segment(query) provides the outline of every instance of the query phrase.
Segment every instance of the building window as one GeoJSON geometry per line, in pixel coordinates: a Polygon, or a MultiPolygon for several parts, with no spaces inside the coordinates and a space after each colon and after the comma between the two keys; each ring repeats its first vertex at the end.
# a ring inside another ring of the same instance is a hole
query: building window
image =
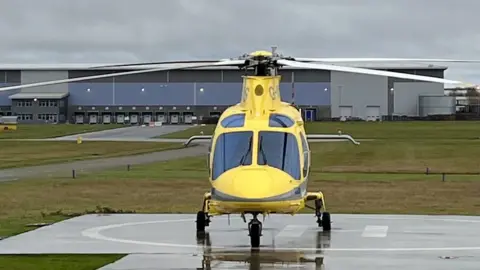
{"type": "Polygon", "coordinates": [[[37,117],[38,120],[52,122],[57,122],[58,118],[57,114],[38,114],[37,117]]]}
{"type": "Polygon", "coordinates": [[[32,101],[28,101],[22,100],[24,101],[16,101],[16,103],[15,103],[17,107],[30,107],[34,104],[33,103],[32,101]]]}
{"type": "Polygon", "coordinates": [[[17,117],[18,120],[32,120],[33,118],[33,114],[18,114],[17,117]]]}

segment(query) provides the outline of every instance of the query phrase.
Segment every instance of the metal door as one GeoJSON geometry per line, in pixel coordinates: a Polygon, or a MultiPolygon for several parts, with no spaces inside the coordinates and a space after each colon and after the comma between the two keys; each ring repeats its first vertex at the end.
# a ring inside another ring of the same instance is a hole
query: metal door
{"type": "Polygon", "coordinates": [[[159,113],[155,116],[157,117],[157,122],[165,123],[166,122],[165,115],[163,113],[159,113]]]}
{"type": "Polygon", "coordinates": [[[187,113],[189,114],[184,114],[184,123],[189,124],[193,123],[192,122],[192,114],[191,114],[187,113]]]}
{"type": "Polygon", "coordinates": [[[75,123],[78,124],[83,124],[84,122],[84,115],[80,114],[77,114],[75,117],[75,123]]]}
{"type": "Polygon", "coordinates": [[[369,121],[376,121],[380,120],[380,107],[378,106],[367,106],[366,109],[366,120],[369,121]]]}
{"type": "Polygon", "coordinates": [[[179,120],[178,114],[171,114],[170,117],[170,123],[174,124],[178,124],[179,120]]]}
{"type": "Polygon", "coordinates": [[[346,120],[352,117],[353,111],[353,110],[352,106],[341,106],[340,109],[340,116],[341,120],[345,121],[346,120]]]}
{"type": "Polygon", "coordinates": [[[152,115],[150,114],[146,114],[144,115],[143,116],[143,123],[146,124],[150,124],[148,123],[152,122],[152,115]]]}
{"type": "Polygon", "coordinates": [[[103,117],[103,123],[106,124],[110,124],[111,122],[111,115],[109,114],[104,114],[103,117]]]}
{"type": "Polygon", "coordinates": [[[306,115],[306,121],[311,121],[309,122],[313,121],[313,111],[311,110],[307,110],[305,111],[306,115]]]}
{"type": "Polygon", "coordinates": [[[125,122],[125,115],[123,114],[117,114],[116,118],[116,122],[119,124],[124,124],[125,122]]]}
{"type": "Polygon", "coordinates": [[[89,117],[89,123],[92,124],[96,124],[97,122],[97,114],[90,114],[89,117]]]}
{"type": "Polygon", "coordinates": [[[130,123],[133,124],[137,124],[138,122],[138,114],[131,114],[130,117],[130,123]]]}

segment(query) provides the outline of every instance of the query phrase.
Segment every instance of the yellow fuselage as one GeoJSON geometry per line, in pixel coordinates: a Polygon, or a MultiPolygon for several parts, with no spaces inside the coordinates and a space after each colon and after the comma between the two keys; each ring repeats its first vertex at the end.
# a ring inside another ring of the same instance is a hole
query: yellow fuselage
{"type": "Polygon", "coordinates": [[[227,109],[220,118],[212,139],[211,152],[209,156],[210,181],[212,186],[211,197],[209,205],[209,214],[216,215],[234,213],[296,213],[304,207],[304,199],[307,181],[306,172],[310,164],[304,164],[304,153],[309,156],[308,147],[302,143],[302,138],[306,141],[303,120],[299,111],[289,104],[281,101],[279,88],[280,76],[268,77],[244,77],[244,85],[241,103],[227,109]],[[242,162],[241,156],[250,151],[246,160],[242,162]],[[251,149],[247,148],[251,142],[251,149]]]}

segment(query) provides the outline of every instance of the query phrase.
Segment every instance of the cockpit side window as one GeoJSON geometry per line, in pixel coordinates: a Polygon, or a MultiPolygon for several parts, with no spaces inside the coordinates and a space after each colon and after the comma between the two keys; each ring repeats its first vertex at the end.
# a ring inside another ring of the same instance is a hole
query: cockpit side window
{"type": "Polygon", "coordinates": [[[310,152],[307,140],[305,134],[301,133],[300,138],[301,136],[303,153],[304,158],[303,171],[303,176],[304,178],[308,176],[310,164],[309,156],[310,152]]]}
{"type": "Polygon", "coordinates": [[[216,142],[213,146],[213,151],[212,176],[212,180],[217,179],[222,174],[227,171],[243,165],[252,165],[252,155],[253,133],[252,131],[240,131],[238,132],[234,132],[224,133],[218,136],[216,142]]]}
{"type": "Polygon", "coordinates": [[[269,118],[269,127],[281,127],[285,128],[290,127],[294,125],[294,121],[289,117],[285,115],[279,114],[271,114],[269,118]]]}
{"type": "Polygon", "coordinates": [[[257,159],[259,165],[267,165],[281,170],[289,174],[293,178],[299,181],[301,177],[300,160],[300,152],[297,140],[293,134],[285,132],[265,131],[260,131],[258,139],[259,140],[257,153],[258,155],[257,159]]]}
{"type": "Polygon", "coordinates": [[[235,115],[231,115],[225,118],[221,121],[221,126],[225,128],[232,128],[239,127],[243,127],[245,122],[245,114],[233,114],[235,115]]]}

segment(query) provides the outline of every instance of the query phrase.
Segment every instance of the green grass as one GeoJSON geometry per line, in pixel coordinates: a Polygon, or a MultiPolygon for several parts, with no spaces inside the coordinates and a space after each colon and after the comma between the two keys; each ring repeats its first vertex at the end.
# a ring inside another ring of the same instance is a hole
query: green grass
{"type": "MultiPolygon", "coordinates": [[[[344,134],[348,134],[357,139],[401,140],[409,140],[424,141],[430,139],[456,139],[471,140],[480,139],[480,122],[474,121],[440,121],[436,122],[432,121],[415,121],[410,122],[322,122],[306,123],[305,127],[308,134],[338,134],[339,129],[344,134]]],[[[160,138],[188,138],[194,135],[200,135],[201,130],[206,135],[210,135],[214,132],[215,125],[207,125],[205,126],[198,126],[185,130],[160,136],[160,138]]]]}
{"type": "Polygon", "coordinates": [[[84,141],[81,145],[75,142],[65,141],[0,141],[0,169],[8,168],[69,162],[83,160],[134,155],[166,150],[182,148],[183,144],[177,143],[143,142],[102,142],[84,141]]]}
{"type": "Polygon", "coordinates": [[[469,140],[441,140],[408,141],[399,140],[371,141],[366,141],[357,146],[347,142],[319,143],[315,143],[311,144],[311,150],[316,153],[312,156],[313,167],[313,171],[326,172],[364,172],[387,173],[424,173],[428,167],[430,172],[441,173],[475,174],[480,173],[480,140],[471,141],[469,140]]]}
{"type": "Polygon", "coordinates": [[[18,124],[17,130],[10,130],[8,131],[0,130],[0,139],[39,139],[59,137],[84,133],[118,128],[125,127],[125,125],[115,124],[108,124],[88,125],[84,124],[80,125],[70,124],[18,124]]]}
{"type": "Polygon", "coordinates": [[[101,255],[14,255],[0,256],[0,270],[57,270],[93,270],[118,260],[125,255],[117,255],[103,254],[101,255]]]}

